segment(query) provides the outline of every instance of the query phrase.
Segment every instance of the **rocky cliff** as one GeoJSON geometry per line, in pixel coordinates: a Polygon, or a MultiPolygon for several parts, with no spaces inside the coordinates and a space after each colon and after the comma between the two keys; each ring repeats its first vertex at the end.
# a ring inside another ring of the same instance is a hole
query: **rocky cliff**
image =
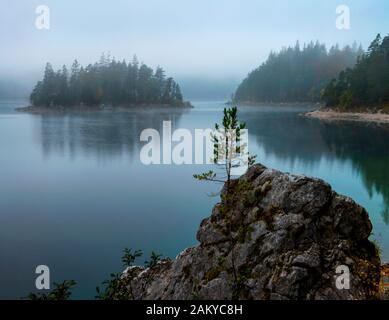
{"type": "Polygon", "coordinates": [[[246,174],[232,183],[229,192],[224,187],[220,203],[215,206],[211,216],[203,220],[197,234],[199,245],[185,250],[174,261],[168,260],[161,261],[156,267],[145,269],[138,267],[133,269],[135,276],[130,285],[134,297],[144,299],[362,299],[377,298],[380,278],[380,259],[375,245],[368,240],[372,227],[367,212],[351,199],[337,194],[322,180],[284,173],[257,165],[248,170],[246,174]],[[350,271],[350,288],[341,290],[336,287],[337,271],[338,266],[347,266],[350,271]]]}

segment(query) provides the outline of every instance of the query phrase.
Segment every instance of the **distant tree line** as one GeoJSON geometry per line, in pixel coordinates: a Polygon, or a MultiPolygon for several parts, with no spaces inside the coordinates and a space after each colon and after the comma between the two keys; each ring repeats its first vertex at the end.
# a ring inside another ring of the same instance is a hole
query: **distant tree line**
{"type": "Polygon", "coordinates": [[[31,102],[34,106],[49,107],[53,107],[57,106],[66,107],[85,105],[86,106],[98,106],[102,105],[121,106],[150,104],[183,105],[183,98],[179,85],[170,77],[166,78],[164,70],[158,66],[155,71],[143,63],[139,64],[136,56],[130,64],[125,61],[117,61],[109,56],[103,55],[99,62],[94,64],[90,64],[84,68],[75,60],[69,72],[65,65],[61,70],[54,71],[50,63],[47,63],[44,73],[43,79],[37,83],[30,97],[31,102]]]}
{"type": "Polygon", "coordinates": [[[306,102],[319,101],[321,97],[322,91],[332,78],[338,75],[340,71],[355,64],[359,55],[363,53],[362,48],[355,43],[351,46],[345,46],[343,49],[336,45],[327,50],[326,46],[318,42],[312,42],[306,45],[301,48],[298,41],[295,46],[282,49],[279,53],[271,52],[266,62],[256,69],[251,72],[238,88],[233,98],[237,102],[273,102],[277,103],[288,102],[306,102]]]}
{"type": "Polygon", "coordinates": [[[323,98],[327,106],[348,109],[364,107],[376,107],[374,106],[384,107],[389,104],[389,36],[382,38],[379,33],[365,53],[360,56],[354,68],[349,68],[343,71],[334,79],[328,84],[323,93],[323,98]]]}

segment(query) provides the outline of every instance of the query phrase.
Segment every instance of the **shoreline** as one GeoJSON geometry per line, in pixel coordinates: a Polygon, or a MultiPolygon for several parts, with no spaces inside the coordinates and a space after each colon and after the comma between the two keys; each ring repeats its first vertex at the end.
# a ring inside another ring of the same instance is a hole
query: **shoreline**
{"type": "Polygon", "coordinates": [[[192,109],[193,105],[189,102],[185,102],[181,105],[172,105],[144,104],[124,106],[108,106],[104,107],[98,106],[93,107],[89,106],[85,106],[63,107],[59,106],[53,107],[47,107],[29,106],[25,107],[15,108],[15,111],[22,113],[39,114],[59,114],[77,112],[89,113],[90,112],[118,111],[122,112],[122,111],[145,110],[143,111],[154,110],[185,110],[192,109]]]}
{"type": "Polygon", "coordinates": [[[341,112],[330,109],[322,110],[320,109],[301,114],[306,117],[313,118],[325,121],[346,121],[367,122],[371,122],[389,124],[389,114],[385,113],[375,112],[377,113],[359,112],[341,112]]]}
{"type": "Polygon", "coordinates": [[[241,101],[243,102],[230,103],[232,102],[226,102],[226,104],[236,104],[240,106],[250,106],[248,107],[255,106],[261,107],[264,106],[276,107],[291,106],[313,106],[319,108],[323,107],[322,103],[316,102],[303,102],[305,101],[299,102],[298,101],[292,102],[245,102],[241,101]]]}

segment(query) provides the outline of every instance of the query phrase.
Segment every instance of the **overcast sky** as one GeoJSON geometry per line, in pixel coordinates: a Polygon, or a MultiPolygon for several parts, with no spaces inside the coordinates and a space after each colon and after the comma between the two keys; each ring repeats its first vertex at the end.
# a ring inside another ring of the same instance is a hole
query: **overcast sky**
{"type": "Polygon", "coordinates": [[[110,51],[115,58],[129,60],[136,53],[140,60],[153,67],[160,65],[166,69],[168,74],[178,77],[188,76],[231,77],[242,77],[265,60],[270,50],[277,50],[286,45],[293,45],[298,39],[301,43],[317,39],[328,44],[351,44],[355,39],[366,47],[379,31],[385,36],[389,30],[389,1],[385,0],[287,0],[273,0],[269,1],[253,0],[113,0],[109,1],[105,0],[1,0],[0,35],[3,44],[0,50],[0,78],[12,74],[28,79],[40,76],[45,63],[49,60],[56,67],[71,63],[76,57],[83,64],[95,62],[103,52],[110,51]],[[40,5],[47,5],[51,11],[51,30],[39,30],[35,28],[35,8],[40,5]],[[351,30],[338,30],[335,25],[336,17],[336,7],[341,4],[349,5],[351,12],[351,30]]]}

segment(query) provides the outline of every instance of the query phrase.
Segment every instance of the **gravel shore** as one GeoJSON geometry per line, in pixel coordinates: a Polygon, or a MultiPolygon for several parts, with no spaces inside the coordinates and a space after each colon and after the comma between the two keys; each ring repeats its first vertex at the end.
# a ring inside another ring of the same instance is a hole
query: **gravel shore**
{"type": "Polygon", "coordinates": [[[383,113],[368,113],[340,112],[332,110],[317,110],[311,112],[305,113],[304,116],[330,121],[334,120],[341,121],[357,121],[370,122],[385,123],[389,123],[389,114],[383,113]]]}

